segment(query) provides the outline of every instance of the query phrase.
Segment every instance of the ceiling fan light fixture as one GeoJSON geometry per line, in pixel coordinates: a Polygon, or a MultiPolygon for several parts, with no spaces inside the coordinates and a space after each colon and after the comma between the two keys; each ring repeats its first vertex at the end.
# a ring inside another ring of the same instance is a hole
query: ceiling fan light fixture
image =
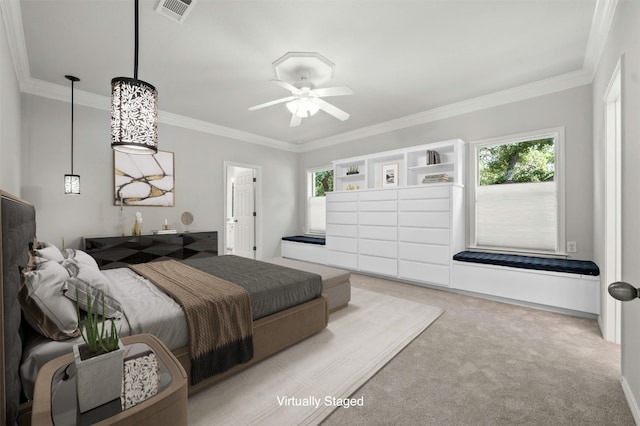
{"type": "Polygon", "coordinates": [[[306,118],[315,115],[320,109],[318,105],[317,105],[307,98],[300,98],[286,103],[287,110],[292,113],[302,118],[306,118]]]}

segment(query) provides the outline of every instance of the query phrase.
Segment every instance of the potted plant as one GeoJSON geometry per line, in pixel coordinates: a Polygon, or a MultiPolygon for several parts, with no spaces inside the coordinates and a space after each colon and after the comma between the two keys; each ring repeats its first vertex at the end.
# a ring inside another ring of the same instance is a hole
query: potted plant
{"type": "Polygon", "coordinates": [[[358,165],[354,165],[356,164],[349,166],[348,171],[347,169],[346,175],[350,175],[359,174],[359,170],[358,165]]]}
{"type": "Polygon", "coordinates": [[[74,345],[73,350],[76,369],[76,380],[79,410],[83,413],[120,397],[122,391],[124,347],[119,337],[119,332],[113,319],[110,320],[110,327],[107,331],[105,312],[104,295],[101,291],[102,301],[102,310],[100,315],[92,305],[91,295],[87,295],[87,314],[85,319],[80,322],[80,307],[77,308],[79,326],[84,343],[74,345]]]}

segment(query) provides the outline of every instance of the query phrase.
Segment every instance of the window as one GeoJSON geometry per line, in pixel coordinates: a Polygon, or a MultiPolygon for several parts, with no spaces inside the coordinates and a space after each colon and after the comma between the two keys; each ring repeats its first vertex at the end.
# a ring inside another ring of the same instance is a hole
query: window
{"type": "Polygon", "coordinates": [[[563,128],[473,143],[470,175],[475,177],[470,189],[470,246],[477,248],[539,253],[564,254],[565,249],[564,232],[564,187],[562,178],[563,128]]]}
{"type": "Polygon", "coordinates": [[[333,192],[333,169],[330,165],[319,168],[307,170],[308,193],[307,216],[307,227],[308,233],[323,234],[326,232],[326,192],[333,192]]]}

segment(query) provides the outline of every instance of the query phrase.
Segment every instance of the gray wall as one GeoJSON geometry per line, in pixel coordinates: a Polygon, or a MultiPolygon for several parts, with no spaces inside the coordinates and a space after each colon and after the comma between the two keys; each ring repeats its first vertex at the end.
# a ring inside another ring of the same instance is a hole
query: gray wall
{"type": "MultiPolygon", "coordinates": [[[[592,139],[592,101],[591,85],[568,90],[424,124],[409,128],[311,151],[301,154],[299,179],[303,182],[306,168],[330,164],[332,160],[461,137],[466,142],[561,126],[565,126],[566,232],[567,241],[577,241],[578,251],[570,257],[591,260],[593,256],[593,218],[592,139]]],[[[302,207],[299,214],[300,231],[304,227],[305,219],[302,207]]],[[[304,200],[304,187],[297,196],[304,200]]]]}
{"type": "MultiPolygon", "coordinates": [[[[605,128],[604,105],[602,100],[617,62],[624,55],[622,71],[622,245],[621,273],[622,279],[640,287],[640,264],[638,257],[640,250],[640,171],[638,164],[640,157],[640,61],[640,1],[623,1],[618,3],[617,9],[604,52],[593,84],[594,146],[594,156],[596,160],[594,164],[594,226],[595,258],[597,262],[603,262],[605,250],[604,169],[598,159],[605,159],[605,128]]],[[[638,407],[640,403],[640,367],[637,362],[640,351],[640,300],[622,303],[622,361],[621,365],[622,381],[636,422],[640,422],[638,407]]],[[[607,283],[603,283],[603,298],[608,296],[606,290],[607,283]]]]}
{"type": "Polygon", "coordinates": [[[5,31],[4,20],[0,18],[0,188],[17,196],[20,196],[20,169],[21,147],[20,127],[21,123],[20,116],[20,90],[14,69],[5,31]]]}
{"type": "MultiPolygon", "coordinates": [[[[113,153],[110,147],[109,112],[75,105],[74,152],[74,173],[81,175],[81,196],[63,195],[63,175],[70,172],[70,104],[31,95],[23,95],[22,115],[24,124],[23,136],[22,197],[36,205],[39,239],[60,245],[64,238],[67,247],[80,247],[82,236],[121,235],[120,208],[113,205],[113,153]]],[[[223,161],[252,164],[262,167],[263,257],[279,255],[281,237],[296,232],[297,154],[229,139],[183,128],[159,124],[159,146],[161,150],[175,152],[176,207],[124,207],[125,231],[129,236],[135,214],[139,210],[143,217],[143,233],[149,233],[154,229],[160,229],[166,217],[171,227],[181,230],[180,215],[185,211],[192,211],[195,219],[189,230],[218,230],[220,250],[224,229],[223,193],[223,161]]]]}

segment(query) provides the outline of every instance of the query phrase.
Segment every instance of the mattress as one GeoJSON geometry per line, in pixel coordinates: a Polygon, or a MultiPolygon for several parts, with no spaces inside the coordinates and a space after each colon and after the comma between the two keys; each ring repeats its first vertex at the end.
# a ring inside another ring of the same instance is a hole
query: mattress
{"type": "MultiPolygon", "coordinates": [[[[254,320],[319,297],[322,291],[322,281],[319,275],[254,260],[233,256],[221,256],[185,260],[184,263],[244,287],[249,292],[252,305],[252,315],[254,320]]],[[[123,336],[146,332],[155,335],[171,350],[186,346],[188,333],[185,317],[178,303],[151,283],[128,268],[119,268],[101,271],[110,282],[111,295],[121,303],[125,316],[121,319],[115,321],[123,336]]],[[[37,373],[42,365],[50,360],[69,352],[74,344],[83,342],[80,337],[64,341],[52,341],[32,331],[26,340],[20,370],[23,389],[26,396],[31,400],[37,373]]]]}

